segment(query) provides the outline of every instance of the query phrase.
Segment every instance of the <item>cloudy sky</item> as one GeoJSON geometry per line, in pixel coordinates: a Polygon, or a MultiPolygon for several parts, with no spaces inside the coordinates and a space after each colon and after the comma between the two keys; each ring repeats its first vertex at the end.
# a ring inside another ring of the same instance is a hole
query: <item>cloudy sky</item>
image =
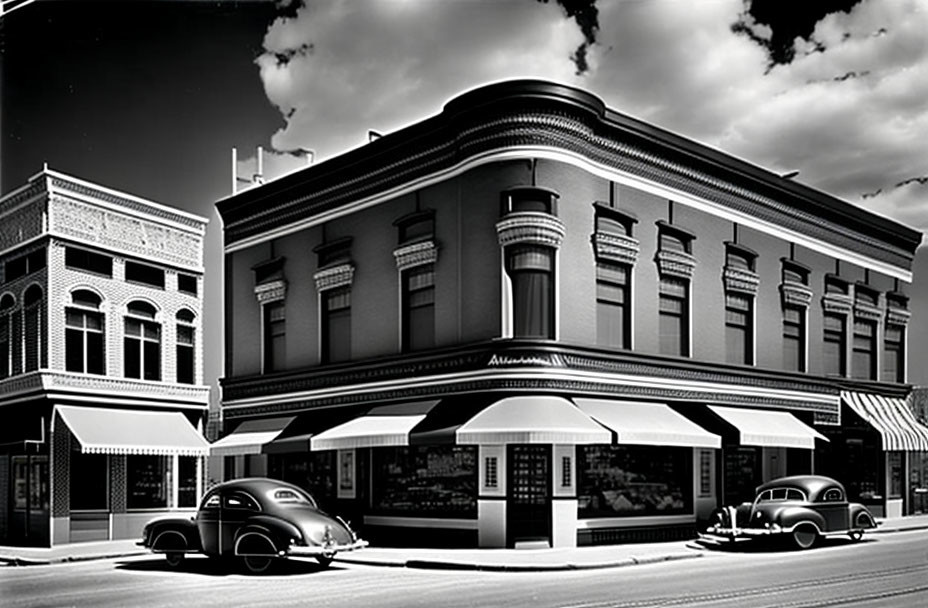
{"type": "MultiPolygon", "coordinates": [[[[271,177],[306,163],[288,151],[311,149],[318,161],[365,143],[369,129],[386,133],[439,112],[444,103],[461,92],[490,81],[519,77],[551,79],[591,90],[615,110],[640,118],[777,172],[800,171],[796,179],[920,229],[928,229],[928,4],[920,0],[825,0],[803,3],[769,0],[319,0],[271,2],[163,1],[71,2],[40,0],[0,17],[0,192],[15,189],[46,162],[54,169],[214,218],[208,233],[208,269],[218,270],[219,228],[212,204],[231,192],[231,147],[239,148],[239,173],[252,174],[256,146],[268,148],[264,169],[271,177]]],[[[207,305],[218,305],[218,293],[207,284],[207,305]]]]}

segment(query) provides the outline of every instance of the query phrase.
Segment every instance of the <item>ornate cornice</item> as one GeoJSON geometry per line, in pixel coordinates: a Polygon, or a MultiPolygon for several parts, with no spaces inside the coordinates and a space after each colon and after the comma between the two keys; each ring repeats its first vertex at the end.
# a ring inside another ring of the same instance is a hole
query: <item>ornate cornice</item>
{"type": "Polygon", "coordinates": [[[530,147],[558,150],[716,204],[737,212],[900,268],[910,269],[919,234],[899,224],[876,218],[845,202],[696,143],[603,108],[601,101],[589,94],[549,83],[522,82],[491,85],[450,101],[442,114],[387,136],[354,151],[221,201],[218,206],[226,227],[226,245],[232,244],[402,186],[495,151],[530,147]],[[361,173],[351,169],[360,163],[369,169],[361,173]],[[473,106],[475,93],[481,101],[473,106]]]}
{"type": "Polygon", "coordinates": [[[723,270],[723,281],[725,290],[727,291],[756,295],[758,290],[760,281],[759,276],[756,272],[738,268],[726,266],[723,270]]]}
{"type": "Polygon", "coordinates": [[[396,262],[397,270],[401,272],[410,268],[418,266],[437,262],[438,252],[438,247],[434,241],[429,240],[400,247],[394,250],[393,254],[396,262]]]}
{"type": "Polygon", "coordinates": [[[354,272],[354,266],[350,263],[346,263],[340,265],[318,271],[313,276],[317,291],[321,292],[332,289],[351,285],[353,280],[354,272]]]}
{"type": "Polygon", "coordinates": [[[559,248],[565,235],[565,228],[563,223],[557,218],[548,214],[536,212],[520,212],[509,214],[499,221],[496,226],[499,243],[503,247],[518,244],[533,244],[559,248]]]}
{"type": "Polygon", "coordinates": [[[847,294],[827,293],[822,298],[822,304],[825,312],[839,314],[850,314],[854,307],[853,298],[847,294]]]}
{"type": "Polygon", "coordinates": [[[858,302],[855,303],[853,308],[855,317],[864,320],[873,321],[877,322],[883,317],[882,311],[879,307],[858,302]]]}
{"type": "Polygon", "coordinates": [[[591,236],[597,259],[602,259],[632,266],[636,265],[640,252],[640,245],[638,240],[630,236],[601,232],[596,232],[591,236]]]}
{"type": "Polygon", "coordinates": [[[657,264],[659,273],[663,275],[672,276],[689,280],[692,278],[697,263],[696,258],[688,253],[670,250],[658,250],[655,256],[655,261],[657,264]]]}
{"type": "Polygon", "coordinates": [[[911,312],[907,309],[892,307],[888,307],[886,313],[886,325],[895,325],[904,327],[908,325],[911,318],[911,312]]]}
{"type": "Polygon", "coordinates": [[[259,284],[255,286],[254,291],[257,301],[261,304],[266,304],[283,300],[285,299],[287,290],[287,282],[282,279],[278,279],[259,284]]]}
{"type": "Polygon", "coordinates": [[[792,281],[784,281],[780,286],[781,293],[783,304],[805,308],[809,308],[813,298],[813,291],[806,285],[792,281]]]}
{"type": "Polygon", "coordinates": [[[27,396],[32,397],[42,395],[50,397],[55,395],[75,399],[94,401],[112,400],[155,401],[160,402],[167,406],[185,406],[205,409],[209,406],[209,386],[146,381],[136,379],[45,370],[14,376],[0,381],[0,405],[5,401],[27,396]]]}

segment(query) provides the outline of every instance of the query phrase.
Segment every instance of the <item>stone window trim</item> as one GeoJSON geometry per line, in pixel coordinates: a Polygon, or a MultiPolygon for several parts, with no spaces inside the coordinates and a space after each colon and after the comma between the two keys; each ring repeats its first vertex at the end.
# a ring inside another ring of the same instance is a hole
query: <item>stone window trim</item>
{"type": "Polygon", "coordinates": [[[350,252],[353,241],[353,237],[349,236],[335,239],[316,246],[311,250],[316,253],[318,259],[317,264],[318,268],[323,269],[331,267],[338,267],[350,262],[350,252]]]}
{"type": "Polygon", "coordinates": [[[885,321],[887,325],[896,325],[906,327],[910,321],[911,313],[908,309],[908,296],[897,292],[888,292],[886,295],[886,302],[887,306],[886,311],[885,321]]]}
{"type": "Polygon", "coordinates": [[[738,293],[756,296],[760,281],[759,276],[754,269],[758,254],[750,248],[738,243],[727,241],[724,243],[726,254],[726,264],[723,269],[723,277],[724,288],[726,292],[738,293]],[[744,261],[748,268],[743,268],[728,264],[728,258],[733,255],[744,261]]]}
{"type": "Polygon", "coordinates": [[[501,248],[513,245],[530,244],[551,247],[558,250],[567,232],[564,224],[557,218],[549,214],[538,212],[520,212],[509,214],[496,224],[498,239],[501,248]]]}
{"type": "Polygon", "coordinates": [[[421,209],[410,213],[394,220],[393,225],[398,229],[398,245],[407,245],[429,239],[425,237],[414,238],[405,236],[406,231],[411,227],[420,224],[428,222],[432,223],[434,229],[434,222],[436,213],[434,209],[421,209]]]}
{"type": "Polygon", "coordinates": [[[754,271],[758,253],[752,249],[742,244],[731,241],[724,242],[726,250],[726,257],[731,254],[733,254],[742,258],[747,262],[751,270],[754,271]]]}
{"type": "MultiPolygon", "coordinates": [[[[780,258],[782,270],[791,272],[802,277],[801,284],[808,286],[809,278],[813,270],[808,266],[790,258],[780,258]]],[[[796,282],[784,280],[783,282],[796,282]]]]}
{"type": "Polygon", "coordinates": [[[854,287],[854,293],[855,291],[853,310],[856,318],[863,320],[879,322],[883,316],[883,312],[879,305],[864,300],[861,296],[872,297],[878,304],[880,296],[880,293],[868,285],[861,283],[856,283],[854,287]]]}
{"type": "Polygon", "coordinates": [[[659,232],[659,235],[666,234],[675,237],[685,243],[693,244],[691,243],[697,239],[695,233],[684,227],[677,224],[672,224],[663,220],[659,220],[655,222],[659,232]]]}
{"type": "Polygon", "coordinates": [[[780,286],[782,302],[784,306],[794,306],[806,309],[810,307],[814,295],[812,290],[806,285],[792,281],[783,281],[780,286]]]}
{"type": "Polygon", "coordinates": [[[256,285],[254,289],[255,296],[259,304],[263,305],[284,300],[286,296],[287,288],[287,282],[282,279],[276,279],[256,285]]]}
{"type": "Polygon", "coordinates": [[[638,223],[638,219],[636,215],[628,211],[617,208],[606,201],[597,200],[593,202],[594,209],[596,214],[606,216],[615,221],[621,224],[625,227],[628,234],[632,233],[634,224],[638,223]]]}
{"type": "Polygon", "coordinates": [[[848,315],[852,313],[854,309],[854,301],[849,289],[850,283],[845,279],[837,275],[829,273],[825,275],[825,292],[822,298],[822,305],[825,312],[831,313],[848,315]],[[829,286],[836,287],[844,291],[842,293],[832,292],[828,292],[829,286]]]}
{"type": "Polygon", "coordinates": [[[354,264],[350,262],[318,270],[313,276],[317,292],[321,293],[333,289],[343,287],[350,287],[353,281],[355,270],[354,264]]]}
{"type": "Polygon", "coordinates": [[[632,266],[636,266],[640,253],[640,242],[633,237],[597,232],[591,236],[594,252],[596,259],[632,266]]]}
{"type": "Polygon", "coordinates": [[[659,250],[656,254],[654,260],[658,267],[659,274],[674,277],[690,280],[693,276],[697,262],[696,258],[690,254],[669,250],[659,250]]]}
{"type": "Polygon", "coordinates": [[[438,258],[438,246],[434,240],[427,240],[413,243],[401,246],[394,250],[393,254],[398,272],[402,272],[409,269],[419,266],[436,263],[438,258]]]}

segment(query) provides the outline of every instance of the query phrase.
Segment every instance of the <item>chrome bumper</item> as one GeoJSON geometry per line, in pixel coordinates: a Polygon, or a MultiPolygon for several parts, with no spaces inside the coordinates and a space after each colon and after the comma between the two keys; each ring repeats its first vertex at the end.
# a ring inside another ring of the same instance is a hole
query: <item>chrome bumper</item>
{"type": "Polygon", "coordinates": [[[301,557],[332,556],[339,552],[353,551],[361,549],[369,545],[368,541],[360,539],[352,543],[348,544],[314,545],[316,546],[291,545],[286,554],[290,556],[301,557]]]}

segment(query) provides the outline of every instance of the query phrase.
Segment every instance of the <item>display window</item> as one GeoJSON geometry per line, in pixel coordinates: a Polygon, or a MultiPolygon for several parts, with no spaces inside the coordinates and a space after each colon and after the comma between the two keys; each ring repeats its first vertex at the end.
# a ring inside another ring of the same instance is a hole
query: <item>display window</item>
{"type": "Polygon", "coordinates": [[[456,518],[475,518],[477,514],[477,450],[475,446],[415,446],[401,447],[377,448],[373,450],[372,511],[380,514],[456,518]]]}
{"type": "Polygon", "coordinates": [[[624,516],[643,516],[688,514],[693,512],[693,495],[692,450],[687,448],[660,448],[645,446],[592,445],[579,447],[578,478],[578,517],[582,519],[624,516]]]}
{"type": "Polygon", "coordinates": [[[324,510],[330,508],[334,509],[337,496],[335,484],[336,458],[336,451],[332,450],[317,452],[308,452],[285,454],[273,454],[268,456],[268,472],[270,477],[291,483],[307,490],[324,510]]]}
{"type": "Polygon", "coordinates": [[[168,458],[164,456],[135,455],[127,457],[127,509],[152,509],[167,508],[170,489],[168,470],[168,458]]]}

